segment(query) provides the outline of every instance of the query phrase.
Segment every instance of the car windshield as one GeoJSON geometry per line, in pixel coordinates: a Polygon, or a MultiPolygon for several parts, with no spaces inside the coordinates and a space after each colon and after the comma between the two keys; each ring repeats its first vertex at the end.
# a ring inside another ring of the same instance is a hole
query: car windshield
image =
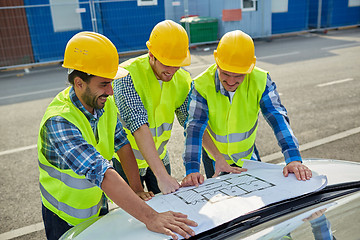
{"type": "Polygon", "coordinates": [[[225,239],[231,240],[240,239],[259,239],[263,240],[272,239],[339,239],[355,239],[360,234],[360,230],[355,223],[360,222],[360,182],[343,185],[343,189],[339,189],[342,185],[336,185],[336,187],[330,187],[318,193],[307,196],[301,199],[295,199],[281,203],[262,209],[247,216],[243,216],[225,225],[204,233],[198,235],[193,239],[225,239]]]}

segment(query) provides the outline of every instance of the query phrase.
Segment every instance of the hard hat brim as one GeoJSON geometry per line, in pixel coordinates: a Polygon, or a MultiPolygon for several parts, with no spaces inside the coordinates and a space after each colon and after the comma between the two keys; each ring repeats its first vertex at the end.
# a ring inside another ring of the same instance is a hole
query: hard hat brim
{"type": "MultiPolygon", "coordinates": [[[[81,69],[73,69],[76,70],[81,71],[92,75],[106,78],[113,79],[117,79],[122,78],[128,75],[129,73],[128,71],[119,65],[118,68],[117,72],[116,72],[115,76],[108,74],[101,74],[94,72],[86,72],[81,69]]],[[[62,65],[62,67],[70,69],[70,68],[66,67],[68,66],[62,65]]]]}
{"type": "Polygon", "coordinates": [[[188,66],[191,64],[191,57],[189,49],[187,49],[186,55],[184,58],[178,59],[171,59],[164,56],[162,56],[154,49],[149,41],[146,42],[147,47],[149,50],[155,57],[157,59],[163,64],[167,66],[177,67],[181,67],[188,66]]]}
{"type": "Polygon", "coordinates": [[[117,79],[122,78],[128,75],[129,73],[126,69],[122,68],[119,64],[118,69],[118,70],[114,78],[112,79],[117,79]]]}
{"type": "Polygon", "coordinates": [[[229,64],[222,61],[221,60],[217,55],[217,49],[216,51],[215,49],[214,54],[215,61],[219,67],[223,70],[234,73],[243,74],[250,74],[254,68],[255,66],[256,60],[256,56],[254,56],[248,66],[239,66],[229,65],[229,64]]]}

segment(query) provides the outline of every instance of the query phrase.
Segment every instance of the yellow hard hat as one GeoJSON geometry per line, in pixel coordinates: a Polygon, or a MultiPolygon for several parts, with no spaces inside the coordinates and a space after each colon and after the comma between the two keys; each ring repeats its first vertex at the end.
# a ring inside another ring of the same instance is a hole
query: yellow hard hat
{"type": "Polygon", "coordinates": [[[106,37],[98,33],[85,31],[76,34],[69,40],[66,46],[64,57],[63,67],[80,71],[97,76],[111,79],[115,79],[123,77],[127,75],[128,71],[120,67],[119,66],[119,56],[116,48],[112,42],[106,37]]]}
{"type": "Polygon", "coordinates": [[[227,33],[222,37],[214,53],[215,60],[218,66],[223,70],[235,73],[246,74],[251,73],[255,65],[256,60],[253,40],[250,36],[243,32],[239,30],[235,30],[227,33]]]}
{"type": "Polygon", "coordinates": [[[150,35],[149,41],[145,42],[150,52],[164,65],[177,67],[186,66],[190,65],[191,59],[189,49],[189,43],[188,36],[184,28],[179,24],[171,20],[166,20],[157,24],[153,29],[150,35]]]}

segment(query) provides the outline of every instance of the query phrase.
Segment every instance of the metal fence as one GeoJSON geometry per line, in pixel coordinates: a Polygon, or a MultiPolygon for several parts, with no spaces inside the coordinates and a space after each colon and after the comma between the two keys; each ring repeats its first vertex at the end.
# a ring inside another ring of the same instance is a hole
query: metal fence
{"type": "Polygon", "coordinates": [[[0,0],[0,69],[18,66],[23,66],[62,61],[63,54],[67,41],[76,33],[80,31],[93,31],[101,33],[108,37],[115,45],[120,53],[136,51],[147,48],[145,44],[155,24],[165,19],[164,4],[159,4],[142,8],[138,6],[136,0],[99,1],[55,0],[0,0]]]}
{"type": "Polygon", "coordinates": [[[321,0],[309,1],[287,0],[278,1],[260,0],[121,0],[0,0],[0,70],[17,67],[28,67],[40,64],[55,62],[61,62],[67,41],[76,33],[80,31],[93,31],[101,33],[108,37],[114,44],[120,53],[130,53],[146,50],[146,43],[153,27],[159,22],[165,19],[170,19],[182,24],[188,33],[191,46],[197,44],[214,43],[226,32],[240,28],[254,38],[269,37],[273,34],[305,31],[314,28],[322,28],[332,24],[336,19],[342,25],[360,24],[360,6],[350,7],[346,0],[321,0]],[[195,15],[200,17],[191,19],[182,17],[195,15]]]}

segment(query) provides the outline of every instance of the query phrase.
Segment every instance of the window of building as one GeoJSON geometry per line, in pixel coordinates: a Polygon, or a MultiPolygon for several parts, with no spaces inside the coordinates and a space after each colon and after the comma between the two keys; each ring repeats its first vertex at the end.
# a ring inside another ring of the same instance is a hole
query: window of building
{"type": "Polygon", "coordinates": [[[241,7],[242,11],[256,11],[257,0],[241,0],[241,5],[242,5],[241,7]]]}
{"type": "Polygon", "coordinates": [[[288,12],[288,0],[272,0],[272,13],[275,13],[288,12]]]}
{"type": "Polygon", "coordinates": [[[76,30],[82,30],[83,28],[81,18],[81,14],[85,9],[79,7],[78,0],[49,0],[53,27],[55,32],[69,31],[76,30]]]}
{"type": "Polygon", "coordinates": [[[349,0],[348,5],[350,7],[356,7],[360,6],[360,0],[349,0]]]}
{"type": "Polygon", "coordinates": [[[158,5],[158,4],[157,0],[137,0],[137,5],[140,6],[145,6],[158,5]]]}

